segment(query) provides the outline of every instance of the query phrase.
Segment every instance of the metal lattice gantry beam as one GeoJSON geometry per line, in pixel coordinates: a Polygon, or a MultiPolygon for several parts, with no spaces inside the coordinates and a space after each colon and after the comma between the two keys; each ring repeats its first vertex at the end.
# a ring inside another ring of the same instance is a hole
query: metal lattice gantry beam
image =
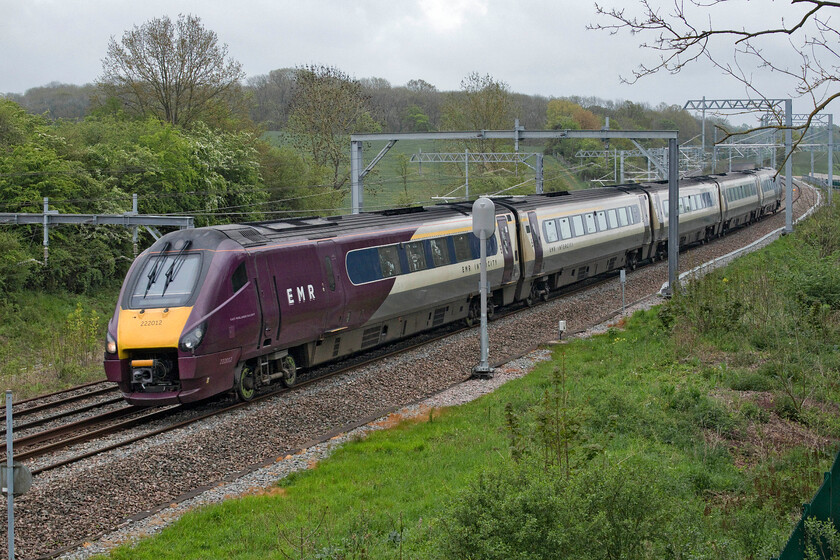
{"type": "Polygon", "coordinates": [[[0,213],[0,225],[7,225],[12,224],[21,225],[44,224],[45,222],[49,225],[66,224],[91,225],[118,225],[127,227],[146,226],[167,226],[178,227],[182,229],[194,227],[194,217],[188,217],[147,215],[115,214],[61,214],[54,210],[44,213],[0,213]]]}
{"type": "Polygon", "coordinates": [[[699,100],[688,100],[684,106],[684,109],[705,111],[706,110],[735,110],[771,112],[786,101],[786,99],[719,99],[715,100],[703,98],[699,100]]]}
{"type": "Polygon", "coordinates": [[[522,163],[531,167],[526,161],[540,154],[534,153],[500,152],[496,153],[488,152],[420,152],[416,154],[412,154],[410,158],[410,163],[465,163],[467,156],[471,162],[480,163],[522,163]]]}
{"type": "Polygon", "coordinates": [[[117,225],[132,228],[134,232],[135,256],[136,254],[136,229],[140,226],[146,227],[156,239],[160,236],[154,228],[156,226],[178,227],[182,229],[194,227],[194,218],[190,216],[175,216],[143,215],[137,214],[136,209],[137,200],[135,194],[133,202],[135,210],[121,214],[61,214],[56,210],[49,210],[49,197],[43,199],[44,213],[0,213],[0,225],[42,225],[44,229],[43,233],[44,265],[48,263],[49,249],[49,229],[51,225],[65,224],[88,225],[117,225]]]}
{"type": "MultiPolygon", "coordinates": [[[[595,139],[605,141],[613,139],[629,139],[640,140],[659,139],[668,141],[668,153],[669,211],[672,216],[678,215],[677,203],[679,198],[678,177],[678,164],[679,156],[678,131],[633,131],[611,130],[569,130],[527,131],[517,125],[513,130],[440,132],[392,134],[351,134],[351,185],[352,213],[359,213],[363,206],[363,176],[373,167],[364,168],[363,147],[365,142],[385,142],[386,146],[377,157],[377,161],[399,140],[435,141],[448,140],[511,139],[517,148],[520,141],[573,138],[582,139],[595,139]]],[[[672,295],[678,286],[678,266],[679,228],[676,222],[669,229],[668,258],[668,268],[669,280],[665,295],[672,295]]]]}

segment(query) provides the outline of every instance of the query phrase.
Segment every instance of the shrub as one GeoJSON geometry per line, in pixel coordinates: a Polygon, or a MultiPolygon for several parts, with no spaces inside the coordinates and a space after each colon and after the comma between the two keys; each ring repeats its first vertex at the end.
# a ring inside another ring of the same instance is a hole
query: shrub
{"type": "Polygon", "coordinates": [[[673,488],[658,466],[639,457],[629,457],[608,465],[594,464],[567,477],[558,469],[545,470],[531,466],[518,466],[482,474],[459,496],[442,522],[446,532],[440,544],[444,556],[451,558],[513,559],[558,558],[603,559],[663,557],[673,543],[674,521],[680,518],[680,502],[669,496],[673,488]]]}

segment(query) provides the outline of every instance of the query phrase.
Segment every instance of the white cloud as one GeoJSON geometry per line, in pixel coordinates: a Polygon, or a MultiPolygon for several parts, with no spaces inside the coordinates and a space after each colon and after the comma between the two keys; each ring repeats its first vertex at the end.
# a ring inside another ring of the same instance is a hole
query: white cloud
{"type": "Polygon", "coordinates": [[[424,17],[424,21],[437,33],[448,33],[456,31],[472,18],[487,15],[488,11],[487,1],[478,0],[418,0],[418,6],[424,17]]]}

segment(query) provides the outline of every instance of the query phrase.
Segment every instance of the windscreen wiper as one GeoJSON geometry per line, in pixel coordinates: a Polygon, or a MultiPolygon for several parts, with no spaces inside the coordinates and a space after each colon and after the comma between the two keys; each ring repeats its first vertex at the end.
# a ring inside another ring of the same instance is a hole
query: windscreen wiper
{"type": "Polygon", "coordinates": [[[162,297],[165,293],[169,284],[173,281],[186,259],[184,255],[185,251],[192,245],[192,241],[188,239],[175,257],[172,263],[165,274],[166,278],[161,295],[162,297]]]}
{"type": "Polygon", "coordinates": [[[156,282],[165,252],[169,249],[171,243],[167,241],[159,253],[152,269],[147,276],[148,282],[144,294],[144,300],[147,295],[150,289],[156,282]]]}

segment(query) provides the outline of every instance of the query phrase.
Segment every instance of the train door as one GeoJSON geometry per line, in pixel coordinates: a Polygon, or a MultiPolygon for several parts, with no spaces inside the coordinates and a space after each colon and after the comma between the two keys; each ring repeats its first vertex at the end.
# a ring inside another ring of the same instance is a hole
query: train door
{"type": "Polygon", "coordinates": [[[497,216],[497,228],[499,232],[500,248],[504,258],[504,268],[502,280],[502,285],[510,282],[513,275],[513,266],[514,262],[512,245],[508,228],[508,225],[506,216],[497,216]]]}
{"type": "Polygon", "coordinates": [[[341,270],[336,256],[335,245],[332,241],[324,241],[317,244],[317,252],[321,268],[322,282],[321,289],[327,301],[324,311],[324,330],[328,332],[344,327],[343,311],[344,307],[344,293],[341,270]]]}
{"type": "Polygon", "coordinates": [[[255,260],[257,291],[259,298],[259,305],[261,313],[260,326],[260,337],[257,347],[270,346],[280,334],[280,309],[278,297],[277,280],[270,263],[268,256],[263,254],[256,254],[255,260]]]}
{"type": "Polygon", "coordinates": [[[534,246],[535,256],[533,275],[537,275],[541,273],[543,268],[543,249],[542,247],[539,226],[536,214],[534,211],[528,211],[528,218],[534,246]]]}

